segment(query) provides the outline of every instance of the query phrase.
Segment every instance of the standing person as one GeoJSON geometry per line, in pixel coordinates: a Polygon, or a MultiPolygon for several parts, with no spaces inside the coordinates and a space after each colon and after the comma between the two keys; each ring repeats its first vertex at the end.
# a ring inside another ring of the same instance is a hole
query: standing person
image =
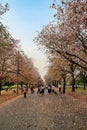
{"type": "Polygon", "coordinates": [[[59,85],[59,93],[61,93],[61,85],[59,85]]]}
{"type": "Polygon", "coordinates": [[[48,92],[50,95],[51,91],[51,85],[49,83],[48,88],[48,92]]]}
{"type": "Polygon", "coordinates": [[[24,94],[24,98],[26,98],[26,95],[27,89],[25,85],[23,89],[24,94]]]}
{"type": "Polygon", "coordinates": [[[55,87],[56,86],[52,85],[52,92],[55,94],[57,94],[56,90],[55,92],[55,87]]]}
{"type": "Polygon", "coordinates": [[[34,86],[31,86],[31,94],[35,93],[34,92],[34,86]]]}
{"type": "Polygon", "coordinates": [[[42,84],[41,89],[41,93],[43,97],[44,94],[44,86],[42,84]]]}
{"type": "Polygon", "coordinates": [[[54,88],[54,85],[52,85],[52,90],[53,94],[55,90],[54,88]]]}

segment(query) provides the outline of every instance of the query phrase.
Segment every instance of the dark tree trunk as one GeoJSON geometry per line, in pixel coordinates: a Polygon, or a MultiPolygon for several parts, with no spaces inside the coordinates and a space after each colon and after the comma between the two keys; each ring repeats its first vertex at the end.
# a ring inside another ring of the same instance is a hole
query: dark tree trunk
{"type": "Polygon", "coordinates": [[[75,92],[75,81],[74,74],[72,74],[72,92],[75,92]]]}
{"type": "Polygon", "coordinates": [[[86,84],[84,80],[83,88],[85,91],[86,88],[86,84]]]}
{"type": "Polygon", "coordinates": [[[64,79],[63,88],[63,93],[67,92],[66,91],[66,78],[64,76],[63,81],[64,79]]]}
{"type": "Polygon", "coordinates": [[[86,88],[86,77],[84,73],[83,80],[84,82],[83,87],[84,91],[86,88]]]}
{"type": "Polygon", "coordinates": [[[2,84],[1,82],[0,85],[0,96],[1,96],[2,84]]]}
{"type": "Polygon", "coordinates": [[[74,74],[76,67],[76,65],[72,62],[70,65],[71,72],[72,80],[72,92],[75,92],[75,78],[74,74]]]}

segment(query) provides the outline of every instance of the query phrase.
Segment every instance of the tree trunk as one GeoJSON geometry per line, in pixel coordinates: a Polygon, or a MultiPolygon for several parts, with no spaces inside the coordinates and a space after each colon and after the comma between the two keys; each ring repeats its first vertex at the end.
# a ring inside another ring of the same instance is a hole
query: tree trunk
{"type": "Polygon", "coordinates": [[[0,85],[0,96],[1,96],[2,84],[1,82],[0,85]]]}
{"type": "Polygon", "coordinates": [[[84,82],[83,87],[84,91],[86,88],[86,83],[84,82]]]}
{"type": "Polygon", "coordinates": [[[64,79],[63,88],[63,93],[67,92],[66,91],[66,78],[64,76],[63,81],[64,79]]]}
{"type": "Polygon", "coordinates": [[[75,81],[74,74],[72,74],[72,92],[75,92],[75,81]]]}
{"type": "Polygon", "coordinates": [[[86,87],[86,80],[85,73],[83,79],[84,77],[83,81],[84,80],[83,88],[85,91],[86,87]]]}

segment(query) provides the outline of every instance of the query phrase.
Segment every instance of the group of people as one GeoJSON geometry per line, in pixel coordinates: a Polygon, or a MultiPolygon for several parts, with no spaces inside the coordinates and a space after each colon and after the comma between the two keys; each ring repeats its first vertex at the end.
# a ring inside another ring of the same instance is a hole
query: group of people
{"type": "MultiPolygon", "coordinates": [[[[28,89],[26,85],[23,86],[23,91],[22,89],[24,96],[25,99],[26,97],[26,95],[28,91],[28,89]]],[[[35,93],[34,92],[34,86],[31,86],[30,90],[31,88],[31,94],[35,93]]]]}
{"type": "MultiPolygon", "coordinates": [[[[38,85],[37,95],[38,93],[41,94],[43,96],[46,89],[49,95],[50,94],[52,93],[57,94],[56,90],[55,92],[55,86],[49,84],[47,85],[43,86],[45,85],[38,85]]],[[[27,87],[25,85],[23,88],[24,98],[26,98],[27,91],[27,87]]],[[[31,86],[30,91],[31,89],[31,94],[35,93],[34,92],[34,86],[31,86]]]]}
{"type": "Polygon", "coordinates": [[[56,94],[58,93],[55,91],[55,87],[52,85],[49,84],[45,86],[44,85],[40,85],[39,84],[37,93],[40,93],[43,97],[45,90],[46,89],[47,89],[49,94],[53,93],[52,92],[56,94]]]}

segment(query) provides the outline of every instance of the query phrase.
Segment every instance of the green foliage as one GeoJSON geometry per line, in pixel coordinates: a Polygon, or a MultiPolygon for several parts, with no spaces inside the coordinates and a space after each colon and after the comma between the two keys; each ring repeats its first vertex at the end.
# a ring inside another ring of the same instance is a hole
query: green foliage
{"type": "Polygon", "coordinates": [[[2,86],[2,90],[8,90],[9,88],[12,89],[16,88],[16,85],[9,86],[5,85],[7,86],[2,86]]]}
{"type": "Polygon", "coordinates": [[[6,90],[10,87],[7,86],[2,86],[2,90],[6,90]]]}
{"type": "MultiPolygon", "coordinates": [[[[87,95],[87,89],[84,90],[83,87],[83,85],[77,85],[77,88],[75,90],[76,93],[80,94],[87,95]]],[[[71,92],[71,86],[67,86],[66,89],[67,94],[69,92],[71,92]]]]}

